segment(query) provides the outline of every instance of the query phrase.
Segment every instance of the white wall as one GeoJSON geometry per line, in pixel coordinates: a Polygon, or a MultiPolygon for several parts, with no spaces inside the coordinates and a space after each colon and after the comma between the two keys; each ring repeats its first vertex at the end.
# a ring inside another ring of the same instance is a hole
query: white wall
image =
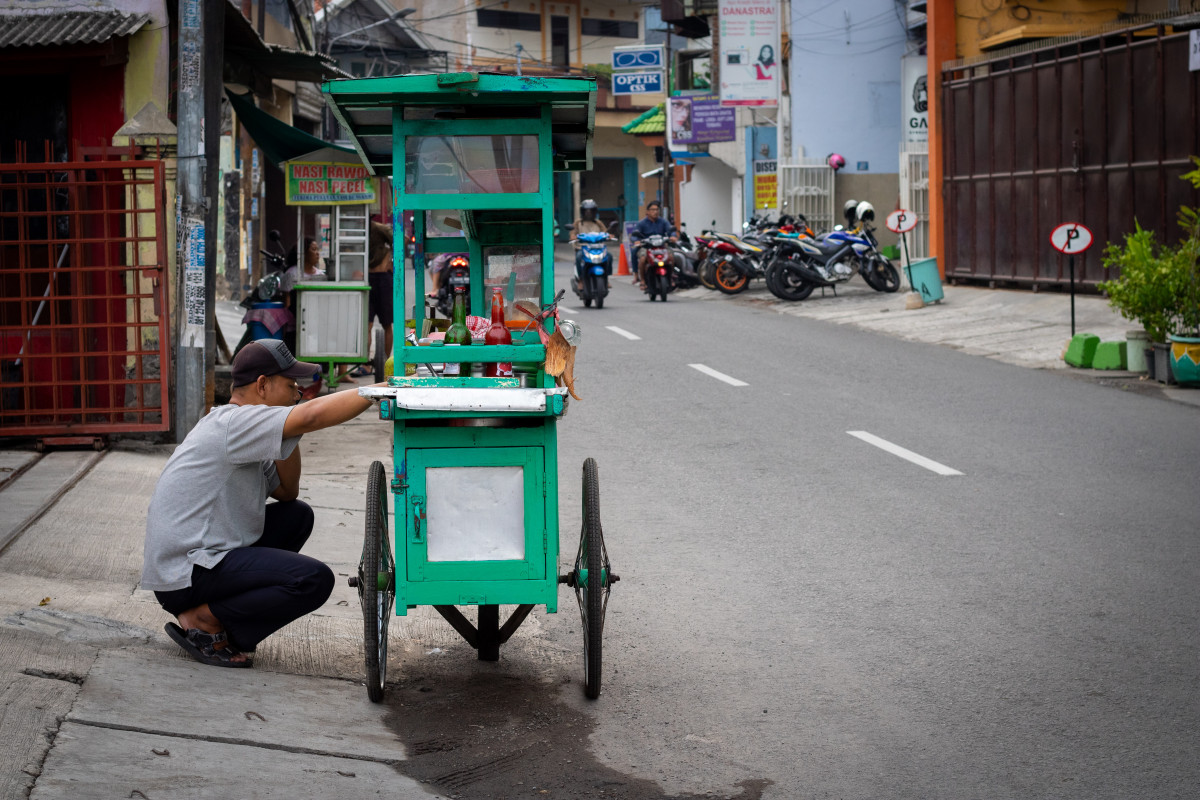
{"type": "Polygon", "coordinates": [[[737,180],[737,172],[716,158],[695,158],[696,166],[691,169],[691,181],[680,186],[680,202],[683,222],[687,223],[688,234],[693,236],[710,227],[715,219],[717,231],[734,231],[730,198],[730,182],[737,180]]]}
{"type": "Polygon", "coordinates": [[[791,0],[791,37],[790,85],[792,94],[792,149],[797,155],[822,158],[834,151],[846,157],[846,172],[858,172],[857,162],[869,162],[869,172],[897,173],[901,126],[900,97],[901,91],[900,60],[907,49],[902,7],[893,0],[856,0],[852,3],[830,3],[826,0],[791,0]]]}

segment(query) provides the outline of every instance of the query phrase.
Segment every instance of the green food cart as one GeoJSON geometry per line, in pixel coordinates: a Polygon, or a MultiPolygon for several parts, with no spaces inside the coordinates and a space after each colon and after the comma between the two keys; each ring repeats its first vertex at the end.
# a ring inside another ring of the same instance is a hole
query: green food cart
{"type": "Polygon", "coordinates": [[[585,692],[592,699],[600,694],[603,622],[611,585],[615,583],[600,524],[598,476],[594,459],[584,461],[580,542],[569,570],[559,575],[559,535],[557,423],[567,409],[567,392],[546,369],[547,335],[559,330],[553,272],[553,172],[590,167],[596,91],[594,79],[458,73],[411,75],[336,81],[323,85],[331,108],[373,175],[392,175],[394,190],[394,308],[411,310],[415,331],[426,333],[424,264],[426,255],[466,251],[470,262],[469,304],[474,314],[482,315],[494,288],[502,290],[512,345],[420,346],[418,336],[395,336],[392,358],[397,367],[387,386],[360,389],[393,425],[392,470],[376,460],[368,473],[364,546],[357,574],[351,578],[363,607],[368,695],[378,702],[385,693],[389,617],[424,604],[434,607],[485,660],[498,660],[499,648],[538,604],[555,613],[559,583],[574,588],[583,623],[585,692]],[[515,377],[441,377],[435,365],[447,363],[513,363],[515,377]],[[414,211],[414,272],[404,273],[403,212],[414,211]],[[406,309],[406,282],[411,279],[416,300],[406,309]],[[500,621],[500,605],[516,606],[505,621],[500,621]],[[477,607],[475,623],[460,609],[477,607]]]}

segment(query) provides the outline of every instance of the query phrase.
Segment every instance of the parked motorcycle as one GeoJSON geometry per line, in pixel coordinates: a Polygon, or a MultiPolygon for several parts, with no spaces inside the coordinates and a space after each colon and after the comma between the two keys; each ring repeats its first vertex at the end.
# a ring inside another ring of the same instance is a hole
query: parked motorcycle
{"type": "Polygon", "coordinates": [[[272,252],[260,249],[263,260],[263,273],[253,290],[240,301],[240,305],[249,310],[255,303],[281,301],[283,296],[282,288],[283,278],[288,268],[279,231],[273,229],[268,232],[268,238],[279,252],[272,252]]]}
{"type": "Polygon", "coordinates": [[[766,270],[768,290],[782,299],[797,301],[807,298],[816,287],[835,287],[859,273],[870,287],[883,292],[895,292],[899,287],[899,272],[880,251],[869,222],[874,219],[874,208],[866,201],[856,206],[856,216],[861,228],[856,232],[837,230],[816,238],[777,239],[774,255],[766,270]]]}
{"type": "Polygon", "coordinates": [[[685,224],[681,223],[679,227],[678,242],[667,242],[672,251],[672,282],[676,289],[691,288],[699,284],[700,280],[697,271],[697,266],[702,256],[693,242],[686,232],[685,224]]]}
{"type": "Polygon", "coordinates": [[[571,243],[581,243],[583,267],[581,281],[571,281],[572,289],[582,301],[585,307],[592,307],[593,301],[597,309],[603,308],[604,300],[608,293],[607,275],[611,270],[611,256],[606,244],[612,237],[607,233],[580,233],[571,243]]]}
{"type": "Polygon", "coordinates": [[[706,243],[708,252],[707,259],[715,288],[726,294],[736,294],[746,290],[751,280],[763,276],[759,260],[763,253],[763,248],[745,241],[734,235],[715,232],[711,232],[706,243]]]}

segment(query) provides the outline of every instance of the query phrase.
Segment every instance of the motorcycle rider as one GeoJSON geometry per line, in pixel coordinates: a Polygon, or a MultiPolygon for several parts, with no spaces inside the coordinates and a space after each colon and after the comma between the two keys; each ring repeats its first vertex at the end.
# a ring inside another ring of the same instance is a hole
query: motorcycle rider
{"type": "Polygon", "coordinates": [[[644,239],[652,235],[660,235],[666,237],[672,241],[677,241],[676,231],[673,225],[665,219],[661,218],[661,203],[655,199],[646,204],[646,217],[639,221],[634,230],[630,235],[630,239],[635,243],[635,250],[638,271],[636,284],[645,287],[645,269],[648,255],[645,247],[639,243],[644,239]]]}
{"type": "MultiPolygon", "coordinates": [[[[579,208],[579,217],[574,223],[574,233],[576,237],[580,234],[587,233],[607,233],[607,228],[597,219],[598,207],[594,199],[584,199],[579,208]]],[[[575,274],[578,287],[582,292],[584,271],[582,243],[576,240],[574,244],[575,248],[575,274]]],[[[611,272],[611,261],[605,267],[606,284],[611,272]]]]}

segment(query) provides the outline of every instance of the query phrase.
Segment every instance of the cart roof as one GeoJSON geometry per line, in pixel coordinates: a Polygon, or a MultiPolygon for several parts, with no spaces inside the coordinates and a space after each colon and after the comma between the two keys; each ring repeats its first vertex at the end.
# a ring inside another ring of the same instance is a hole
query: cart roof
{"type": "Polygon", "coordinates": [[[436,109],[436,119],[470,118],[475,119],[536,118],[542,106],[549,104],[551,111],[554,170],[558,171],[591,169],[597,83],[594,78],[570,77],[519,76],[481,72],[418,74],[330,81],[321,86],[328,103],[372,174],[391,175],[393,171],[392,114],[394,109],[421,107],[436,109]]]}

